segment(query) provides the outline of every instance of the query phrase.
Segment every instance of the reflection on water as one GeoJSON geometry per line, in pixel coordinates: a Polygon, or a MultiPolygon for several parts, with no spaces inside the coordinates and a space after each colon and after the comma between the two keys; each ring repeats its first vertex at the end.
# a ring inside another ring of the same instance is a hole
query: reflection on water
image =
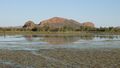
{"type": "Polygon", "coordinates": [[[114,48],[116,47],[120,47],[119,43],[120,44],[119,40],[120,42],[120,36],[118,35],[102,35],[86,36],[54,36],[56,37],[52,36],[48,36],[32,35],[23,35],[25,36],[21,35],[17,35],[15,36],[9,36],[3,37],[5,36],[0,36],[0,49],[9,49],[24,50],[33,50],[44,49],[48,48],[46,49],[53,48],[101,48],[110,47],[114,48]]]}
{"type": "Polygon", "coordinates": [[[110,39],[119,39],[120,37],[119,35],[97,35],[94,37],[99,37],[101,40],[102,38],[105,39],[103,38],[110,39]]]}
{"type": "Polygon", "coordinates": [[[88,36],[90,37],[84,36],[54,36],[56,37],[52,36],[48,36],[42,37],[38,35],[25,35],[24,38],[28,41],[32,41],[39,38],[39,41],[46,42],[50,44],[54,44],[52,45],[56,44],[54,45],[65,44],[69,44],[76,41],[81,40],[93,40],[94,38],[94,36],[88,36]],[[40,38],[43,38],[41,41],[40,38]]]}

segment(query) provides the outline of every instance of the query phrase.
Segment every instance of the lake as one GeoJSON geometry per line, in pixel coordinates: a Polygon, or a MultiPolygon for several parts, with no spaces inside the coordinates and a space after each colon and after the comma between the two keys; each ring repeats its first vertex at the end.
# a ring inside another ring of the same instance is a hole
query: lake
{"type": "Polygon", "coordinates": [[[101,35],[83,36],[50,36],[32,35],[17,35],[11,36],[13,35],[8,35],[6,36],[0,36],[0,67],[3,68],[54,68],[52,67],[57,68],[91,68],[96,67],[105,68],[103,67],[111,68],[115,68],[119,67],[120,55],[119,50],[120,52],[120,35],[101,35]]]}
{"type": "Polygon", "coordinates": [[[120,48],[120,44],[119,46],[120,43],[119,40],[120,42],[120,36],[118,35],[103,35],[87,36],[88,37],[84,36],[66,36],[50,37],[46,36],[48,37],[42,37],[38,35],[18,35],[14,36],[0,36],[0,49],[16,50],[33,50],[46,49],[61,48],[73,48],[82,49],[87,48],[85,49],[94,48],[120,48]]]}

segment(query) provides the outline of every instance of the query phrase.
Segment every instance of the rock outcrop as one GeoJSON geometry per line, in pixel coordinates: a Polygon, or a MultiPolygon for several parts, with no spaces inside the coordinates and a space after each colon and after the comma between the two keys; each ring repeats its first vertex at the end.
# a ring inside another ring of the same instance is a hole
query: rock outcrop
{"type": "Polygon", "coordinates": [[[83,25],[81,26],[90,27],[95,27],[94,23],[90,22],[85,22],[81,24],[83,25]]]}
{"type": "Polygon", "coordinates": [[[76,21],[71,19],[67,19],[58,17],[54,17],[47,20],[43,20],[45,21],[40,22],[39,26],[42,27],[48,26],[50,29],[54,29],[65,28],[77,29],[82,25],[80,23],[76,21]]]}
{"type": "Polygon", "coordinates": [[[81,28],[81,26],[90,27],[95,27],[95,26],[92,22],[88,22],[80,23],[74,20],[70,19],[63,18],[59,17],[55,17],[45,20],[41,21],[39,24],[36,24],[32,21],[28,21],[24,24],[23,28],[33,30],[49,31],[69,31],[80,30],[81,28]]]}
{"type": "Polygon", "coordinates": [[[28,21],[24,24],[23,28],[28,29],[32,29],[36,27],[36,24],[32,21],[28,21]]]}

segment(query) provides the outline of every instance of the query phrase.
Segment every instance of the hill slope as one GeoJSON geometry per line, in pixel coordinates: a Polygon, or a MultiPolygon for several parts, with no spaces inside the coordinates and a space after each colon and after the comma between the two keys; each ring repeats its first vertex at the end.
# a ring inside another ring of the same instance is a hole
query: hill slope
{"type": "Polygon", "coordinates": [[[43,20],[45,21],[40,22],[39,26],[42,28],[46,27],[50,27],[48,28],[52,30],[55,29],[60,29],[64,28],[68,29],[66,28],[74,30],[75,29],[80,29],[78,28],[82,25],[80,23],[76,21],[71,19],[67,19],[58,17],[54,17],[47,20],[43,20]]]}

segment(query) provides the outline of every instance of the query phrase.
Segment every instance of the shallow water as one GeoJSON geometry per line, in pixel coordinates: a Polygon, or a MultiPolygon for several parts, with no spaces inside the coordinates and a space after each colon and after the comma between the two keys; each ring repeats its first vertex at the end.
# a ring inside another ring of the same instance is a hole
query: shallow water
{"type": "Polygon", "coordinates": [[[31,50],[29,51],[34,50],[47,49],[62,48],[72,48],[83,49],[98,48],[120,48],[120,35],[103,35],[87,36],[89,37],[83,36],[67,36],[51,37],[42,37],[38,35],[17,35],[13,36],[0,36],[0,49],[5,50],[5,49],[10,50],[31,50]]]}

